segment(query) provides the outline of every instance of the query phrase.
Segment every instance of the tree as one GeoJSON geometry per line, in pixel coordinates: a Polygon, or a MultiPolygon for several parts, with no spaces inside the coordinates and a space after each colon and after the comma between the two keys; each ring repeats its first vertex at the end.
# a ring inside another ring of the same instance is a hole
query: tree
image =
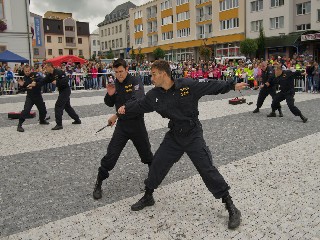
{"type": "Polygon", "coordinates": [[[139,51],[137,55],[136,54],[136,58],[137,62],[142,63],[144,61],[145,57],[145,56],[142,52],[141,48],[139,48],[139,51]]]}
{"type": "Polygon", "coordinates": [[[248,57],[251,57],[249,56],[255,54],[258,48],[256,40],[252,39],[248,39],[250,38],[246,39],[240,43],[240,52],[242,53],[248,57]]]}
{"type": "Polygon", "coordinates": [[[114,54],[111,48],[110,48],[108,52],[106,54],[106,58],[109,59],[113,59],[114,58],[114,54]]]}
{"type": "Polygon", "coordinates": [[[132,45],[131,52],[130,56],[133,61],[134,59],[135,61],[136,57],[135,51],[132,45]]]}
{"type": "Polygon", "coordinates": [[[165,52],[161,47],[157,47],[153,52],[153,54],[156,60],[161,59],[163,59],[165,56],[165,52]]]}
{"type": "Polygon", "coordinates": [[[90,57],[90,61],[95,61],[96,59],[96,54],[92,54],[91,59],[90,57]]]}
{"type": "Polygon", "coordinates": [[[259,37],[260,38],[256,39],[258,49],[257,52],[257,57],[260,58],[264,58],[265,52],[265,37],[264,30],[262,26],[260,26],[259,33],[259,37]]]}
{"type": "Polygon", "coordinates": [[[84,59],[86,58],[82,55],[80,55],[77,57],[84,59]]]}
{"type": "Polygon", "coordinates": [[[209,47],[205,45],[201,45],[199,49],[200,56],[204,58],[205,61],[209,60],[212,54],[212,49],[209,47]]]}

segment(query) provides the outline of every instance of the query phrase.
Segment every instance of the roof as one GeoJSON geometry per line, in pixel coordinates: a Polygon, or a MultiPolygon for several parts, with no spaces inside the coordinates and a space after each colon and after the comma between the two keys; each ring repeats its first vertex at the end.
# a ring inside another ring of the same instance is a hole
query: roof
{"type": "Polygon", "coordinates": [[[265,39],[265,47],[268,48],[275,47],[279,47],[296,46],[300,44],[301,40],[301,35],[303,35],[307,33],[313,32],[315,31],[302,31],[298,32],[293,32],[286,35],[273,37],[269,37],[265,39]]]}
{"type": "Polygon", "coordinates": [[[29,63],[29,59],[28,61],[27,59],[20,56],[8,50],[5,51],[1,53],[0,54],[0,62],[14,62],[25,63],[29,63]]]}
{"type": "Polygon", "coordinates": [[[121,20],[129,17],[129,9],[131,8],[135,8],[136,6],[136,5],[129,1],[128,2],[118,5],[111,13],[106,15],[104,21],[98,24],[98,27],[104,26],[104,25],[121,20]]]}

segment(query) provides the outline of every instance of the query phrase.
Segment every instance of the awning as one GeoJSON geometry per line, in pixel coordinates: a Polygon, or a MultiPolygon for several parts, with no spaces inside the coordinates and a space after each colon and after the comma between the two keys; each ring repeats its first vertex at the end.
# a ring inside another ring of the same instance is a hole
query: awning
{"type": "Polygon", "coordinates": [[[296,46],[301,40],[301,35],[304,33],[302,32],[296,32],[286,35],[273,37],[269,37],[265,39],[265,47],[268,48],[279,47],[296,46]]]}
{"type": "Polygon", "coordinates": [[[5,51],[1,53],[0,54],[0,62],[12,62],[25,63],[29,63],[29,60],[18,55],[8,50],[5,51]]]}

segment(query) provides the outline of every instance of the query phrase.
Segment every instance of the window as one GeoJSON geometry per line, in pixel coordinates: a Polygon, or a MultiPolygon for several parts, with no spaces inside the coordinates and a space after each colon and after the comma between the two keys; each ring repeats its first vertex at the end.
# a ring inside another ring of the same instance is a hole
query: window
{"type": "Polygon", "coordinates": [[[115,26],[115,32],[117,35],[118,31],[118,26],[115,26]]]}
{"type": "Polygon", "coordinates": [[[284,5],[284,0],[271,0],[271,7],[278,7],[284,5]]]}
{"type": "Polygon", "coordinates": [[[124,39],[120,38],[120,47],[123,47],[123,40],[124,39]]]}
{"type": "Polygon", "coordinates": [[[59,55],[63,55],[63,49],[59,49],[58,51],[59,55]]]}
{"type": "Polygon", "coordinates": [[[138,32],[143,31],[143,25],[141,24],[137,25],[135,25],[135,32],[138,32]]]}
{"type": "Polygon", "coordinates": [[[169,31],[169,32],[162,33],[162,40],[166,40],[173,39],[173,31],[169,31]]]}
{"type": "Polygon", "coordinates": [[[119,41],[120,40],[116,39],[116,48],[119,48],[119,41]]]}
{"type": "Polygon", "coordinates": [[[3,0],[0,0],[0,19],[4,19],[4,11],[3,0]]]}
{"type": "Polygon", "coordinates": [[[141,10],[139,11],[134,13],[134,19],[142,18],[142,11],[141,10]]]}
{"type": "Polygon", "coordinates": [[[119,33],[123,32],[122,31],[122,25],[119,25],[119,33]]]}
{"type": "Polygon", "coordinates": [[[318,14],[317,21],[320,21],[320,9],[317,10],[318,14]]]}
{"type": "Polygon", "coordinates": [[[110,28],[108,28],[108,35],[110,35],[110,28]]]}
{"type": "Polygon", "coordinates": [[[263,25],[263,20],[260,20],[256,21],[252,21],[251,24],[251,31],[254,32],[258,32],[263,25]]]}
{"type": "Polygon", "coordinates": [[[69,49],[69,55],[73,55],[73,49],[69,49]]]}
{"type": "Polygon", "coordinates": [[[297,31],[310,30],[311,28],[311,24],[300,24],[302,25],[297,25],[297,31]]]}
{"type": "Polygon", "coordinates": [[[82,38],[78,38],[78,44],[82,44],[82,38]]]}
{"type": "Polygon", "coordinates": [[[234,8],[238,8],[239,6],[239,1],[237,0],[222,0],[224,1],[220,1],[220,12],[223,11],[228,10],[234,8]]]}
{"type": "Polygon", "coordinates": [[[177,36],[178,38],[185,37],[189,36],[190,34],[190,28],[186,28],[178,30],[177,31],[177,36]]]}
{"type": "Polygon", "coordinates": [[[79,55],[82,56],[83,56],[83,50],[79,49],[79,55]]]}
{"type": "Polygon", "coordinates": [[[283,28],[284,26],[284,17],[282,16],[280,17],[270,18],[270,28],[272,29],[276,29],[283,28]]]}
{"type": "Polygon", "coordinates": [[[135,44],[138,45],[142,44],[143,40],[143,38],[138,38],[136,39],[135,40],[135,44]]]}
{"type": "Polygon", "coordinates": [[[171,8],[172,8],[172,0],[167,0],[161,3],[161,11],[171,8]]]}
{"type": "Polygon", "coordinates": [[[184,12],[177,14],[177,22],[186,20],[190,19],[190,12],[188,11],[186,12],[184,12]]]}
{"type": "Polygon", "coordinates": [[[111,47],[111,41],[110,39],[108,43],[109,47],[110,49],[111,47]]]}
{"type": "Polygon", "coordinates": [[[65,26],[65,31],[74,31],[74,27],[72,26],[65,26]]]}
{"type": "Polygon", "coordinates": [[[39,48],[34,48],[34,55],[39,55],[39,48]]]}
{"type": "Polygon", "coordinates": [[[231,19],[220,21],[220,30],[225,30],[229,29],[238,28],[239,26],[239,18],[233,18],[231,19]]]}
{"type": "Polygon", "coordinates": [[[93,53],[95,56],[97,52],[95,51],[93,51],[93,53]]]}
{"type": "Polygon", "coordinates": [[[107,36],[107,30],[105,28],[104,32],[104,35],[107,36]]]}
{"type": "Polygon", "coordinates": [[[52,42],[51,37],[52,36],[47,36],[47,43],[51,43],[52,42]]]}
{"type": "Polygon", "coordinates": [[[177,6],[187,3],[189,3],[189,0],[176,0],[176,4],[177,6]]]}
{"type": "Polygon", "coordinates": [[[58,43],[62,43],[62,37],[58,37],[58,43]]]}
{"type": "Polygon", "coordinates": [[[114,33],[114,27],[112,27],[112,36],[114,33]]]}
{"type": "Polygon", "coordinates": [[[96,46],[96,40],[93,40],[93,46],[96,46]]]}
{"type": "Polygon", "coordinates": [[[100,43],[102,44],[101,47],[102,50],[106,49],[104,47],[104,42],[100,43]]]}
{"type": "Polygon", "coordinates": [[[252,1],[251,4],[251,12],[259,11],[263,10],[263,0],[255,0],[257,1],[252,1]]]}
{"type": "Polygon", "coordinates": [[[164,18],[162,18],[162,25],[172,24],[173,22],[173,16],[172,15],[164,18]]]}
{"type": "Polygon", "coordinates": [[[310,2],[306,2],[299,4],[295,5],[297,6],[297,15],[301,15],[308,14],[311,12],[311,2],[309,1],[310,2]]]}
{"type": "Polygon", "coordinates": [[[52,55],[52,49],[48,49],[48,55],[52,55]]]}
{"type": "Polygon", "coordinates": [[[97,45],[100,46],[100,40],[97,40],[97,45]]]}
{"type": "Polygon", "coordinates": [[[66,43],[73,43],[73,38],[71,37],[66,37],[66,43]]]}
{"type": "MultiPolygon", "coordinates": [[[[115,46],[115,42],[116,41],[112,40],[112,47],[114,50],[115,46]]],[[[109,45],[109,47],[110,47],[110,46],[109,45]]]]}
{"type": "Polygon", "coordinates": [[[108,49],[108,44],[106,40],[105,43],[105,49],[108,49]]]}
{"type": "Polygon", "coordinates": [[[103,30],[101,30],[101,37],[103,37],[103,30]]]}

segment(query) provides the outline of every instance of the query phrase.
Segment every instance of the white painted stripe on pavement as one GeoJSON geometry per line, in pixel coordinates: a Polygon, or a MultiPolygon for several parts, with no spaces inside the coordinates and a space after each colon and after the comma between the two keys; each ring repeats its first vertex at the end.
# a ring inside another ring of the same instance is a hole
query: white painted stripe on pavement
{"type": "MultiPolygon", "coordinates": [[[[82,125],[71,125],[72,120],[64,120],[63,122],[64,130],[55,131],[49,130],[54,126],[54,122],[47,126],[35,124],[28,125],[24,125],[25,131],[24,133],[17,132],[15,127],[8,127],[0,128],[1,137],[0,142],[0,156],[7,156],[26,152],[30,152],[83,143],[110,138],[113,132],[113,128],[108,128],[97,134],[94,133],[106,124],[107,120],[110,115],[102,115],[93,117],[81,118],[82,122],[82,125]],[[16,148],[15,151],[7,151],[7,149],[12,149],[12,145],[15,144],[16,139],[19,139],[19,148],[16,148]]],[[[236,114],[247,112],[250,112],[255,108],[246,104],[236,105],[230,105],[227,98],[222,100],[219,100],[203,102],[199,102],[200,120],[206,120],[236,114]]],[[[167,127],[168,121],[154,112],[145,115],[145,120],[148,131],[167,127]]],[[[296,102],[299,102],[313,99],[320,98],[320,95],[304,94],[296,94],[296,102]]],[[[265,100],[263,108],[270,108],[271,99],[270,97],[265,100]]],[[[246,96],[247,102],[256,100],[257,96],[253,95],[254,96],[246,96]]],[[[88,105],[96,103],[96,97],[93,97],[88,105]]],[[[80,98],[78,103],[83,103],[80,98]]]]}
{"type": "Polygon", "coordinates": [[[319,163],[320,149],[320,132],[297,140],[220,167],[219,169],[232,187],[231,194],[236,205],[242,212],[242,224],[237,230],[231,231],[227,230],[228,215],[226,210],[219,200],[215,200],[204,185],[199,175],[167,185],[155,191],[156,204],[141,211],[135,212],[130,211],[130,206],[140,198],[142,194],[132,197],[89,211],[60,220],[4,238],[4,240],[51,239],[106,239],[110,240],[133,239],[143,240],[148,239],[203,239],[207,240],[222,239],[319,239],[320,233],[319,177],[320,173],[319,163]]]}

